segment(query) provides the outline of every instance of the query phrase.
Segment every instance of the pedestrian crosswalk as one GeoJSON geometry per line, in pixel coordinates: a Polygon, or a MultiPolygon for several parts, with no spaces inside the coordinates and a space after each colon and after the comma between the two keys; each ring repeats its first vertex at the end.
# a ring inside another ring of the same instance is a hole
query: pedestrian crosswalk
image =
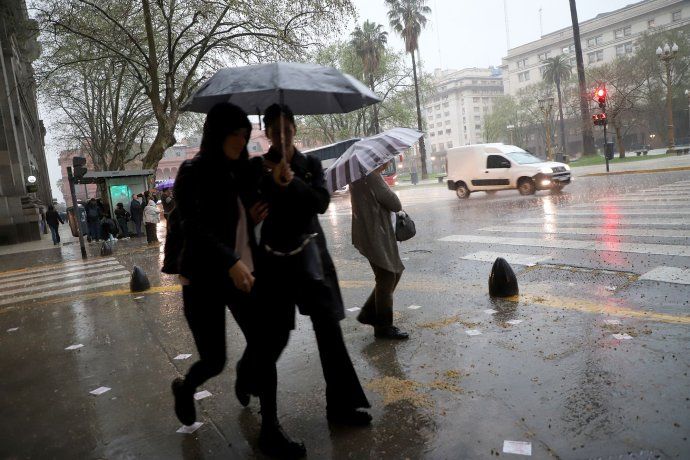
{"type": "MultiPolygon", "coordinates": [[[[470,234],[452,234],[438,240],[447,243],[462,243],[467,246],[466,254],[460,257],[466,260],[492,262],[498,257],[503,257],[511,264],[531,266],[535,264],[558,264],[565,259],[567,250],[590,254],[601,252],[661,256],[665,264],[650,268],[647,264],[637,272],[640,280],[658,281],[690,286],[690,190],[690,181],[679,181],[641,191],[570,206],[545,206],[541,216],[518,218],[503,225],[486,226],[470,234]],[[519,249],[511,253],[510,247],[519,249]]],[[[605,258],[595,260],[615,260],[605,258]]]]}
{"type": "Polygon", "coordinates": [[[65,295],[129,283],[130,274],[127,269],[114,258],[99,258],[85,261],[73,261],[52,265],[0,273],[0,306],[29,302],[39,301],[60,295],[65,295]]]}

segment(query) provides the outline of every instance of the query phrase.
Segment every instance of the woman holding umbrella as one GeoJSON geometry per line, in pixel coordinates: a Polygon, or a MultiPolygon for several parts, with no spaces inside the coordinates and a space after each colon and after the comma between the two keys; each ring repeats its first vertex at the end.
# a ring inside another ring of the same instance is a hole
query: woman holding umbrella
{"type": "MultiPolygon", "coordinates": [[[[348,353],[339,323],[344,317],[344,307],[334,266],[317,215],[325,212],[329,205],[330,199],[320,161],[299,152],[294,146],[295,125],[294,114],[285,106],[273,105],[266,110],[264,119],[267,135],[273,144],[264,158],[265,165],[272,169],[270,174],[264,177],[261,187],[262,198],[269,204],[269,213],[261,230],[261,244],[265,260],[258,268],[257,276],[265,279],[272,286],[264,294],[274,313],[274,318],[280,318],[289,329],[294,328],[294,306],[298,306],[301,313],[310,316],[316,337],[324,375],[326,381],[327,417],[330,422],[349,425],[368,425],[371,421],[371,414],[357,409],[370,407],[348,353]]],[[[279,350],[273,354],[276,358],[281,354],[279,350]]]]}

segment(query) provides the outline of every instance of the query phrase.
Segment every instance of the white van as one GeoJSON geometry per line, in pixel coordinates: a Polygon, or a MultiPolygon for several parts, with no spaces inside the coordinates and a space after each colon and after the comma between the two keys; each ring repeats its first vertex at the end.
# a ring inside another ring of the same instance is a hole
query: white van
{"type": "Polygon", "coordinates": [[[545,162],[522,149],[516,146],[499,143],[493,144],[481,144],[464,146],[450,149],[447,153],[447,182],[449,190],[454,190],[459,198],[468,198],[471,192],[484,191],[488,193],[494,193],[499,190],[518,189],[522,195],[534,194],[536,190],[548,190],[559,191],[571,181],[570,167],[564,163],[552,162],[545,162]]]}

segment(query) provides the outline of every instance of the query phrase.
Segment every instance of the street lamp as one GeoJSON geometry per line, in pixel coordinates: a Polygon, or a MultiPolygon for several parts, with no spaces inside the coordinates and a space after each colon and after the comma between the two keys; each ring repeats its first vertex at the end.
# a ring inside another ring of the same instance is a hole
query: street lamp
{"type": "Polygon", "coordinates": [[[513,131],[515,127],[514,125],[510,124],[506,126],[506,129],[509,131],[510,135],[510,141],[511,145],[514,145],[513,135],[513,131]]]}
{"type": "Polygon", "coordinates": [[[553,157],[551,143],[550,120],[554,102],[554,97],[549,97],[538,100],[538,104],[545,117],[546,142],[547,160],[552,161],[553,157]]]}
{"type": "Polygon", "coordinates": [[[686,89],[684,93],[686,96],[688,100],[688,120],[689,124],[688,139],[690,139],[690,90],[686,89]]]}
{"type": "Polygon", "coordinates": [[[656,54],[666,67],[666,80],[665,82],[667,90],[667,100],[666,100],[668,124],[668,142],[669,150],[674,149],[674,137],[672,103],[672,93],[671,68],[672,62],[675,58],[679,48],[675,42],[671,47],[667,42],[663,47],[659,46],[656,50],[656,54]]]}

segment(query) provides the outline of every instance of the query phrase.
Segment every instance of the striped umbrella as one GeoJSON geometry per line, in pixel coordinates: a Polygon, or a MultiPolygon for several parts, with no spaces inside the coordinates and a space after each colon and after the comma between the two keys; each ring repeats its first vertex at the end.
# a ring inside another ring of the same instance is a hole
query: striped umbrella
{"type": "Polygon", "coordinates": [[[360,140],[354,144],[326,170],[327,185],[331,193],[369,174],[379,167],[389,162],[397,155],[411,147],[423,136],[423,132],[409,128],[393,128],[382,133],[360,140]]]}

